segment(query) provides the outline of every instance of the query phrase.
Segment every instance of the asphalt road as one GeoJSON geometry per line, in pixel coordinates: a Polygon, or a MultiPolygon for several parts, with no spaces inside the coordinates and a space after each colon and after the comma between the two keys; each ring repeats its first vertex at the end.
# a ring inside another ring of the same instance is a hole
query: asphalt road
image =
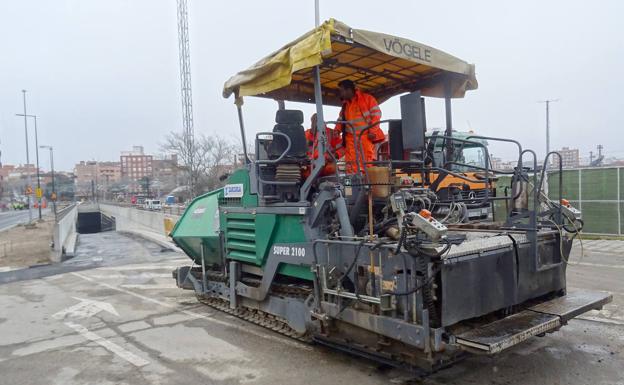
{"type": "Polygon", "coordinates": [[[375,364],[321,347],[303,344],[198,304],[191,292],[177,289],[171,277],[171,269],[189,262],[185,257],[118,234],[106,233],[81,236],[79,250],[84,250],[79,260],[104,263],[101,267],[0,285],[0,384],[275,384],[460,384],[624,384],[624,282],[621,278],[624,271],[624,242],[590,246],[580,264],[570,265],[569,283],[572,287],[606,289],[614,291],[614,301],[603,310],[572,321],[564,328],[543,338],[534,338],[495,357],[471,357],[422,381],[416,381],[410,374],[396,370],[381,370],[375,364]]]}
{"type": "MultiPolygon", "coordinates": [[[[0,212],[0,231],[7,229],[21,223],[27,223],[29,219],[29,214],[28,210],[16,210],[14,211],[0,212]]],[[[33,220],[38,218],[38,209],[33,208],[32,212],[33,216],[33,220]]],[[[42,214],[48,213],[49,209],[43,209],[42,214]]]]}

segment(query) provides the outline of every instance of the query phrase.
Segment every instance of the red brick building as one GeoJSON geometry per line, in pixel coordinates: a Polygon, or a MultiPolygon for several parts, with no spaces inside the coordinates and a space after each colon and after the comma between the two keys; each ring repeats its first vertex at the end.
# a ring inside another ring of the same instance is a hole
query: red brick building
{"type": "Polygon", "coordinates": [[[146,177],[152,178],[153,174],[153,156],[144,154],[143,146],[133,146],[132,151],[122,151],[120,156],[121,172],[121,178],[132,181],[136,181],[146,177]]]}

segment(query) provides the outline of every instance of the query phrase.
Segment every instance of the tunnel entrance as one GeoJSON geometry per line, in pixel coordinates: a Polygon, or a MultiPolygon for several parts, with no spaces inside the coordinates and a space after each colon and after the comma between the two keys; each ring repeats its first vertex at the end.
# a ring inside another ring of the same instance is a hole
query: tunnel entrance
{"type": "Polygon", "coordinates": [[[76,229],[79,234],[89,234],[102,232],[107,231],[114,231],[116,227],[114,217],[109,217],[97,211],[92,212],[79,212],[77,218],[76,229]]]}

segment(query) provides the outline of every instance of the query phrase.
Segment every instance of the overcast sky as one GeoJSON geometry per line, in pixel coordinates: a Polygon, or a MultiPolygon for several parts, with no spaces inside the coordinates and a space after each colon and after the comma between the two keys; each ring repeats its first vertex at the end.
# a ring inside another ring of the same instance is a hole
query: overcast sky
{"type": "MultiPolygon", "coordinates": [[[[334,17],[354,27],[389,33],[425,43],[475,64],[480,88],[454,103],[455,128],[518,139],[541,155],[545,147],[545,112],[540,100],[558,97],[559,101],[551,106],[552,148],[578,147],[584,157],[598,144],[604,144],[606,154],[624,158],[624,99],[622,95],[624,88],[624,1],[452,1],[436,2],[406,1],[321,1],[321,19],[334,17]]],[[[24,122],[13,114],[23,112],[21,89],[28,89],[28,113],[39,115],[39,143],[54,145],[56,168],[71,170],[78,160],[118,160],[120,151],[142,144],[148,153],[158,153],[161,140],[169,131],[181,129],[181,116],[175,0],[0,0],[0,146],[3,164],[25,163],[24,122]]],[[[195,132],[239,137],[234,101],[221,98],[222,85],[228,77],[313,27],[314,13],[312,0],[219,1],[189,0],[195,132]]],[[[245,120],[250,132],[272,129],[276,102],[247,98],[245,105],[245,120]]],[[[439,99],[427,99],[428,127],[443,127],[444,111],[439,99]]],[[[391,100],[381,105],[385,117],[398,117],[398,102],[391,100]]],[[[494,146],[492,154],[510,160],[510,149],[494,146]]],[[[47,153],[42,153],[41,166],[48,169],[47,153]]],[[[328,107],[328,117],[335,118],[336,110],[328,107]]],[[[308,117],[312,106],[302,106],[308,117]]]]}

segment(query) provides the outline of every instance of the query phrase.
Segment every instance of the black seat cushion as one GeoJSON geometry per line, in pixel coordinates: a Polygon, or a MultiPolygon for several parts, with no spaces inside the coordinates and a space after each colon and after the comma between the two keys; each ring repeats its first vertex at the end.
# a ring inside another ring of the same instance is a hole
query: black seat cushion
{"type": "MultiPolygon", "coordinates": [[[[307,146],[304,129],[301,124],[276,124],[272,132],[277,132],[287,135],[291,142],[291,147],[285,157],[289,159],[303,159],[307,157],[307,146]]],[[[275,135],[268,149],[268,153],[269,157],[274,159],[280,156],[286,149],[288,144],[286,138],[280,135],[275,135]]]]}

